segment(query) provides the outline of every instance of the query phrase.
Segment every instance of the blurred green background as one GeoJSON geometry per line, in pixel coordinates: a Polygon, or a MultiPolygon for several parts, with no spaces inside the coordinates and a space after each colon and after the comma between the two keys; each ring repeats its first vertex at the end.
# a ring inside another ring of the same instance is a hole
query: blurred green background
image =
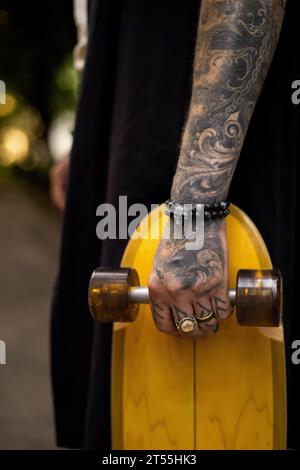
{"type": "Polygon", "coordinates": [[[71,0],[44,2],[29,0],[25,2],[14,0],[0,0],[0,78],[6,85],[6,104],[0,106],[0,186],[10,181],[28,183],[38,189],[47,189],[47,178],[49,167],[53,158],[57,158],[71,138],[70,131],[72,124],[72,113],[75,107],[77,90],[77,75],[73,67],[73,49],[76,39],[71,0]]]}
{"type": "Polygon", "coordinates": [[[71,133],[78,85],[77,75],[73,68],[73,50],[76,40],[72,0],[32,1],[0,0],[0,80],[6,84],[6,103],[0,103],[0,339],[6,343],[6,365],[0,365],[0,449],[56,449],[55,442],[50,376],[49,334],[51,296],[57,268],[61,222],[61,215],[50,203],[48,176],[51,165],[68,153],[72,139],[71,133]]]}

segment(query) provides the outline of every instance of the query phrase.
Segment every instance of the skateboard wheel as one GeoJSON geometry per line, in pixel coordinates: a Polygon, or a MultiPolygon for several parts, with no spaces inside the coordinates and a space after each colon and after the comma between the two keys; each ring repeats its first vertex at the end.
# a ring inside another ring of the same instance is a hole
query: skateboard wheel
{"type": "Polygon", "coordinates": [[[140,305],[130,302],[128,294],[129,287],[139,286],[139,278],[136,270],[127,268],[110,269],[104,268],[98,268],[93,272],[89,286],[89,306],[92,316],[96,321],[107,322],[132,322],[136,319],[140,305]]]}
{"type": "Polygon", "coordinates": [[[259,326],[276,327],[280,326],[282,317],[282,295],[283,291],[281,274],[279,270],[273,269],[271,270],[241,270],[238,272],[236,286],[236,302],[235,300],[237,320],[240,325],[247,326],[259,326]]]}

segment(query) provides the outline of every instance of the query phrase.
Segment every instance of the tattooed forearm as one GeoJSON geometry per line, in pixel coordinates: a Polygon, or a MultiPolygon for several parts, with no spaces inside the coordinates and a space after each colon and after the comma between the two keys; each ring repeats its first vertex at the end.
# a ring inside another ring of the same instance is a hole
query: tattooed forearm
{"type": "Polygon", "coordinates": [[[172,199],[182,203],[211,202],[226,199],[231,180],[245,137],[252,113],[273,56],[283,19],[285,2],[281,0],[202,0],[195,56],[192,98],[187,122],[185,126],[178,165],[172,188],[172,199]]]}

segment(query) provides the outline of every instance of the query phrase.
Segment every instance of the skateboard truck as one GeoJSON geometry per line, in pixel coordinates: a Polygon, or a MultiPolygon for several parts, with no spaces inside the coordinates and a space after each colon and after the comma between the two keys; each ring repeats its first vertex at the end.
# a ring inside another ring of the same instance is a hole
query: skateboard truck
{"type": "MultiPolygon", "coordinates": [[[[136,269],[124,268],[115,269],[99,268],[92,273],[89,288],[89,306],[92,317],[99,322],[133,322],[137,317],[139,309],[139,304],[149,304],[149,293],[147,287],[141,287],[136,269]]],[[[238,271],[235,289],[229,289],[228,293],[231,303],[235,306],[237,321],[241,326],[259,326],[276,327],[280,326],[282,318],[282,277],[279,270],[252,270],[242,269],[238,271]]]]}

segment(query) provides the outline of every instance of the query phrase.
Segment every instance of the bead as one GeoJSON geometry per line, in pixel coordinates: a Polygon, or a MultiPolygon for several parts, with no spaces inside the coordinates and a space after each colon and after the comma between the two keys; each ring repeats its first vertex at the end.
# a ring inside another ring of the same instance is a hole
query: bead
{"type": "Polygon", "coordinates": [[[165,203],[166,207],[165,212],[170,218],[175,219],[175,222],[179,224],[183,222],[183,218],[186,218],[191,215],[193,216],[197,216],[203,212],[204,212],[204,220],[211,220],[220,219],[227,216],[230,212],[229,208],[230,202],[228,201],[223,201],[212,203],[202,204],[204,203],[195,203],[186,205],[174,202],[168,199],[165,203]]]}

